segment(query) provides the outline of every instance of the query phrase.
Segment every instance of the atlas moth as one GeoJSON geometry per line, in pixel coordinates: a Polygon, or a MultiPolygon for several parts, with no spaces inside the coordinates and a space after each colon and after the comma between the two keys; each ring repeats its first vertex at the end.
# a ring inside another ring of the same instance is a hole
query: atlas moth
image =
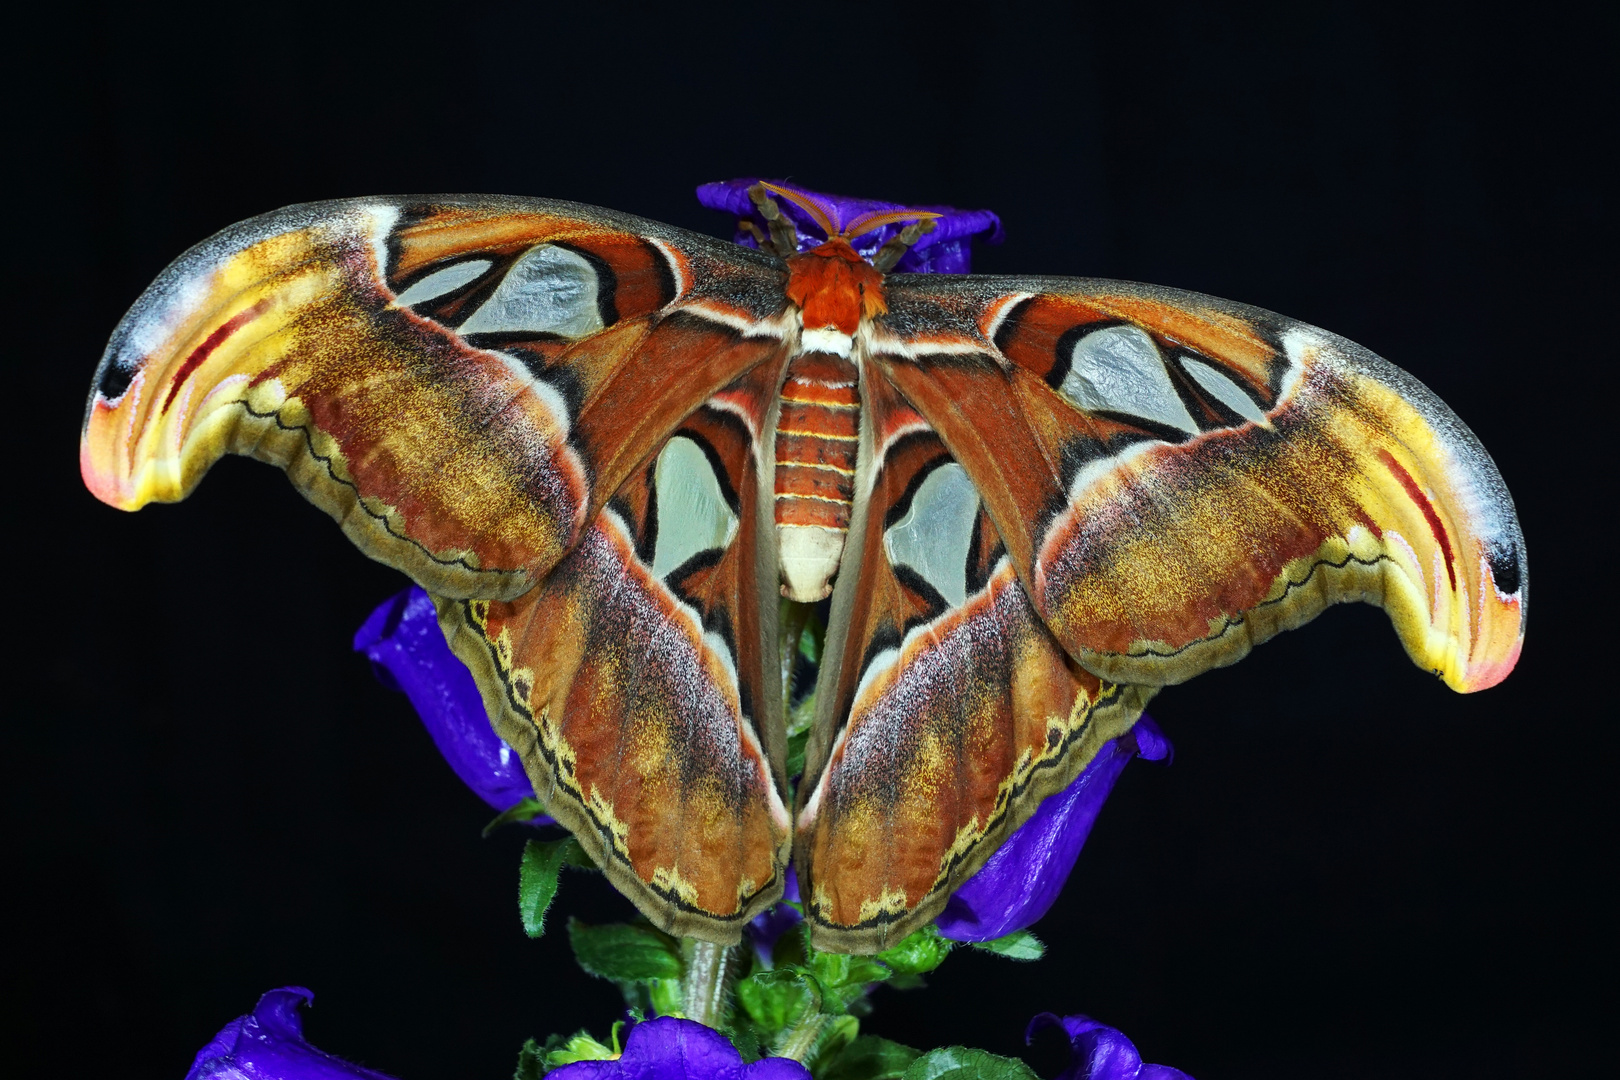
{"type": "Polygon", "coordinates": [[[81,473],[96,496],[123,509],[184,498],[225,452],[274,463],[368,555],[404,572],[434,596],[445,638],[476,679],[495,730],[518,752],[546,808],[653,922],[669,932],[724,943],[780,896],[791,857],[815,945],[837,951],[878,951],[930,919],[1045,797],[1066,788],[1106,743],[1129,731],[1156,690],[1241,658],[1256,644],[1344,600],[1382,605],[1412,658],[1460,691],[1491,687],[1511,670],[1523,641],[1527,577],[1522,534],[1498,471],[1466,425],[1414,378],[1350,341],[1257,308],[1166,288],[1097,279],[891,272],[925,245],[935,213],[893,207],[844,219],[844,203],[784,184],[736,184],[754,211],[753,248],[577,203],[485,196],[364,198],[291,207],[233,226],[178,258],[117,327],[97,373],[83,428],[81,473]],[[782,629],[820,600],[828,625],[802,778],[787,776],[782,629]],[[821,234],[807,242],[778,199],[821,234]]]}

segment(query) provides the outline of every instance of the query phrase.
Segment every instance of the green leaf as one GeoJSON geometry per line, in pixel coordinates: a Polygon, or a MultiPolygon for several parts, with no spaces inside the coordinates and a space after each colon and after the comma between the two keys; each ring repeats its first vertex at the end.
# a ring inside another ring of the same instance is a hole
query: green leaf
{"type": "Polygon", "coordinates": [[[877,954],[876,958],[900,976],[914,976],[931,972],[942,964],[955,944],[942,936],[930,922],[889,949],[877,954]]]}
{"type": "Polygon", "coordinates": [[[525,1041],[520,1051],[518,1062],[512,1080],[540,1080],[549,1070],[546,1061],[546,1049],[531,1037],[525,1041]]]}
{"type": "Polygon", "coordinates": [[[822,1075],[827,1062],[847,1048],[858,1035],[860,1023],[854,1016],[845,1015],[829,1018],[824,1025],[811,1050],[802,1061],[815,1077],[822,1075]]]}
{"type": "Polygon", "coordinates": [[[849,970],[852,957],[847,954],[812,951],[809,960],[810,971],[823,986],[830,988],[842,987],[849,982],[849,970]]]}
{"type": "Polygon", "coordinates": [[[546,1063],[551,1069],[582,1060],[610,1060],[619,1056],[614,1049],[596,1040],[585,1031],[581,1030],[564,1041],[560,1047],[553,1047],[552,1042],[548,1040],[548,1047],[552,1047],[546,1054],[546,1063]]]}
{"type": "Polygon", "coordinates": [[[673,1015],[680,1014],[684,1007],[684,995],[681,980],[677,978],[661,978],[650,981],[647,985],[648,1001],[654,1015],[673,1015]]]}
{"type": "Polygon", "coordinates": [[[753,1063],[765,1056],[765,1047],[756,1028],[748,1022],[734,1023],[723,1032],[739,1052],[745,1064],[753,1063]]]}
{"type": "Polygon", "coordinates": [[[737,1000],[750,1020],[761,1030],[767,1041],[807,1012],[819,1006],[818,996],[802,971],[789,968],[779,968],[755,973],[738,983],[736,989],[737,1000]]]}
{"type": "Polygon", "coordinates": [[[830,953],[811,950],[809,958],[809,973],[820,985],[822,992],[820,1011],[835,1016],[843,1014],[865,995],[869,984],[888,980],[893,974],[892,970],[869,957],[830,953]]]}
{"type": "Polygon", "coordinates": [[[812,610],[805,622],[798,641],[798,651],[804,658],[812,663],[819,663],[825,634],[825,627],[816,613],[812,610]]]}
{"type": "Polygon", "coordinates": [[[989,941],[972,943],[972,947],[1019,961],[1031,961],[1041,959],[1045,953],[1044,944],[1028,929],[1015,931],[1000,938],[989,941]]]}
{"type": "Polygon", "coordinates": [[[572,836],[549,842],[530,840],[526,842],[520,868],[519,911],[524,931],[533,939],[543,936],[545,915],[555,897],[562,867],[569,862],[573,852],[583,855],[572,836]]]}
{"type": "Polygon", "coordinates": [[[888,980],[893,974],[893,970],[871,957],[863,956],[851,956],[846,976],[846,985],[858,985],[863,987],[869,984],[888,980]]]}
{"type": "Polygon", "coordinates": [[[544,806],[537,798],[525,797],[490,821],[482,831],[482,836],[487,837],[498,828],[507,824],[527,822],[546,813],[544,806]]]}
{"type": "MultiPolygon", "coordinates": [[[[786,775],[790,777],[799,777],[805,769],[806,749],[809,733],[809,729],[807,725],[803,730],[789,736],[787,745],[786,766],[786,775]]],[[[809,700],[812,706],[809,711],[813,712],[813,697],[809,700]]]]}
{"type": "Polygon", "coordinates": [[[647,925],[617,923],[592,926],[571,918],[568,925],[570,941],[578,964],[590,974],[613,981],[637,983],[655,980],[678,980],[682,973],[682,963],[678,945],[674,939],[647,925]]]}
{"type": "Polygon", "coordinates": [[[901,1074],[904,1080],[1040,1080],[1022,1060],[1002,1057],[985,1051],[956,1046],[934,1050],[918,1058],[901,1074]]]}
{"type": "Polygon", "coordinates": [[[826,1061],[820,1076],[822,1080],[893,1080],[902,1076],[906,1069],[921,1055],[919,1050],[876,1036],[863,1034],[826,1061]]]}

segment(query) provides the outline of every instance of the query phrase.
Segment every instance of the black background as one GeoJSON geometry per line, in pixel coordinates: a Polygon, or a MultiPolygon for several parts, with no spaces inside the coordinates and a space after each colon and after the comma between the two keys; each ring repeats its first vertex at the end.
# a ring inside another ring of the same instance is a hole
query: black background
{"type": "MultiPolygon", "coordinates": [[[[513,909],[521,829],[479,839],[489,812],[444,766],[402,697],[383,691],[348,645],[353,628],[404,580],[361,556],[271,468],[226,460],[186,504],[126,516],[94,502],[77,480],[76,438],[86,388],[106,335],[146,283],[184,248],[231,222],[292,202],[368,193],[481,191],[565,197],[722,234],[730,222],[695,205],[694,184],[739,175],[786,176],[827,191],[998,210],[1008,241],[976,256],[979,271],[1102,275],[1194,289],[1263,306],[1343,333],[1407,368],[1448,401],[1490,448],[1519,504],[1532,567],[1534,617],[1520,669],[1500,688],[1462,698],[1411,665],[1377,610],[1341,607],[1229,668],[1163,693],[1151,709],[1178,747],[1173,766],[1130,766],[1058,906],[1038,928],[1051,952],[1035,966],[961,954],[919,992],[881,992],[867,1029],[924,1047],[964,1041],[1015,1054],[1033,1012],[1087,1012],[1125,1029],[1147,1055],[1208,1080],[1230,1077],[1551,1076],[1613,1068],[1614,709],[1595,689],[1612,645],[1612,580],[1612,326],[1612,29],[1550,6],[1387,13],[1351,2],[1210,13],[1193,4],[1091,5],[1038,13],[996,2],[970,18],[917,9],[749,5],[728,13],[463,4],[424,14],[278,3],[169,20],[141,6],[68,14],[12,41],[13,270],[8,341],[10,549],[14,673],[5,734],[9,1061],[53,1058],[58,1071],[178,1078],[211,1033],[271,987],[300,982],[318,993],[307,1024],[318,1045],[409,1079],[507,1076],[523,1037],[609,1023],[618,996],[573,967],[564,935],[525,940],[513,909]]],[[[604,922],[630,910],[597,879],[567,877],[557,912],[604,922]]]]}

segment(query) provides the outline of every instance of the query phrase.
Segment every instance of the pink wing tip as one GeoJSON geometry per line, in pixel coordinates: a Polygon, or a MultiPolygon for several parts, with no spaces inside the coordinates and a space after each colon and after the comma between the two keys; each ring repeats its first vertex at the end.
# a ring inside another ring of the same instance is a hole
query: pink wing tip
{"type": "Polygon", "coordinates": [[[1516,665],[1522,651],[1523,639],[1522,635],[1517,638],[1508,654],[1500,660],[1491,660],[1471,666],[1467,673],[1466,682],[1459,688],[1462,692],[1469,693],[1490,688],[1503,681],[1512,671],[1516,665]]]}
{"type": "Polygon", "coordinates": [[[129,499],[111,470],[101,468],[96,461],[88,440],[83,439],[80,446],[80,471],[84,484],[97,499],[112,506],[123,508],[129,499]]]}

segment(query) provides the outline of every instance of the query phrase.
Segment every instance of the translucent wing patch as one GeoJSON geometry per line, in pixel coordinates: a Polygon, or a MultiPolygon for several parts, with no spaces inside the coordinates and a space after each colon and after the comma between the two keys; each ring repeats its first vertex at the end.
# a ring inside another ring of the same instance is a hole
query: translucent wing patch
{"type": "Polygon", "coordinates": [[[1059,393],[1081,409],[1093,412],[1107,412],[1164,426],[1193,435],[1199,428],[1177,393],[1161,355],[1149,335],[1135,326],[1125,324],[1098,328],[1082,335],[1072,344],[1066,373],[1057,387],[1059,393]]]}

